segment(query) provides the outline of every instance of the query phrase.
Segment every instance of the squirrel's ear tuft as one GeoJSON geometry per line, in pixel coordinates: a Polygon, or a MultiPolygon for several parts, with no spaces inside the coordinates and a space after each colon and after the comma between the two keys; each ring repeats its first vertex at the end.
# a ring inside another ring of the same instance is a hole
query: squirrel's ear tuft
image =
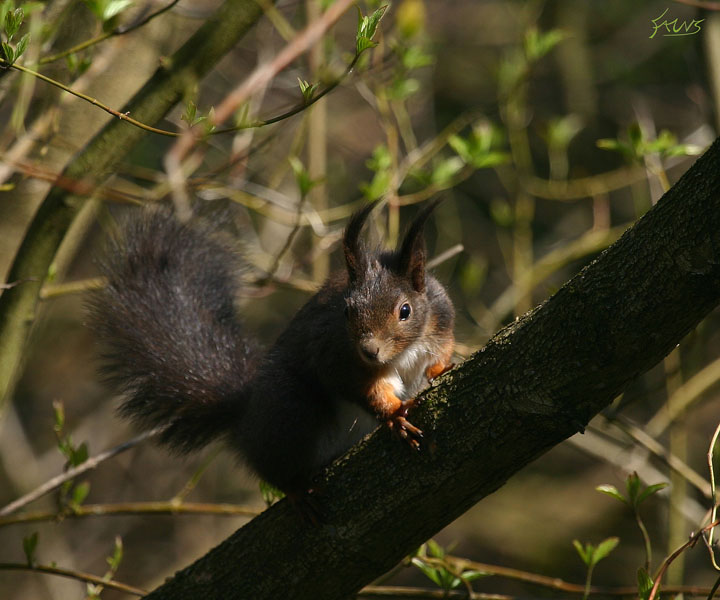
{"type": "Polygon", "coordinates": [[[423,233],[425,222],[436,206],[443,200],[438,198],[430,203],[420,211],[412,223],[403,240],[398,252],[397,270],[399,275],[409,278],[414,290],[418,292],[424,292],[425,288],[426,253],[423,233]]]}
{"type": "Polygon", "coordinates": [[[364,254],[364,247],[360,240],[360,234],[366,219],[377,203],[378,202],[372,202],[362,209],[353,214],[345,230],[343,241],[343,248],[350,281],[353,283],[359,279],[363,271],[364,267],[362,263],[364,254]]]}

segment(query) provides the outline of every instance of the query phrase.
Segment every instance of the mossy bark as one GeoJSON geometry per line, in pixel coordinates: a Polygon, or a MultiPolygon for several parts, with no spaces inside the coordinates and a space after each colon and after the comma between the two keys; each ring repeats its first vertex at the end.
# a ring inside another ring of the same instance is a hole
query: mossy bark
{"type": "Polygon", "coordinates": [[[538,456],[581,429],[633,379],[660,361],[720,300],[720,140],[715,143],[659,202],[612,246],[546,302],[500,332],[485,347],[426,392],[412,419],[426,434],[421,453],[414,453],[382,428],[329,468],[322,494],[317,498],[326,517],[319,528],[306,523],[286,501],[281,501],[146,597],[151,600],[328,599],[345,598],[376,578],[538,456]]]}

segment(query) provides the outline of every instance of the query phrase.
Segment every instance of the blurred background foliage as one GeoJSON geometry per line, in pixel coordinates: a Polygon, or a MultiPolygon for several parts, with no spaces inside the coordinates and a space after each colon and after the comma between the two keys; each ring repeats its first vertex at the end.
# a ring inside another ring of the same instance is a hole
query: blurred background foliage
{"type": "MultiPolygon", "coordinates": [[[[269,343],[330,270],[340,265],[337,247],[346,217],[365,201],[382,198],[388,206],[376,220],[375,235],[392,245],[420,203],[439,194],[446,198],[427,229],[428,247],[457,307],[458,361],[483,345],[503,324],[543,301],[650,208],[716,136],[720,111],[720,13],[698,7],[703,2],[643,0],[625,1],[394,0],[380,21],[374,46],[361,54],[352,73],[342,75],[355,56],[357,17],[348,12],[309,53],[298,58],[236,113],[236,126],[279,115],[341,81],[326,97],[276,124],[207,136],[183,167],[181,184],[169,182],[166,158],[174,140],[149,133],[85,205],[59,251],[47,282],[17,389],[0,417],[0,505],[5,505],[63,470],[133,435],[112,413],[116,401],[96,376],[97,350],[83,320],[83,294],[98,283],[93,258],[114,218],[138,204],[167,200],[222,221],[240,237],[251,265],[245,315],[264,343],[269,343]]],[[[667,555],[706,521],[711,504],[707,452],[718,421],[719,321],[716,310],[664,362],[640,378],[581,434],[549,452],[451,525],[383,583],[387,585],[442,586],[526,596],[550,596],[560,592],[500,576],[453,578],[446,554],[584,584],[592,548],[611,537],[593,573],[594,584],[636,586],[638,569],[647,563],[646,545],[635,518],[640,513],[652,548],[651,575],[667,555]],[[634,471],[643,486],[662,483],[638,505],[616,501],[634,471]]],[[[146,514],[135,502],[226,503],[262,509],[259,487],[227,453],[211,451],[181,461],[143,443],[0,522],[0,563],[34,562],[112,577],[147,590],[218,543],[246,520],[247,516],[146,514]],[[127,509],[122,516],[79,517],[86,505],[101,505],[96,512],[127,509]],[[45,511],[57,517],[31,523],[17,523],[24,512],[45,511]]],[[[164,6],[155,2],[107,0],[55,0],[14,4],[7,0],[0,7],[12,20],[23,7],[22,25],[2,21],[4,67],[14,60],[119,110],[151,74],[216,8],[218,1],[183,0],[127,34],[116,35],[164,6]],[[99,35],[103,40],[54,61],[44,59],[99,35]]],[[[6,273],[37,207],[64,166],[112,116],[26,73],[0,69],[0,273],[6,273]]],[[[212,109],[258,65],[278,53],[329,1],[262,1],[266,16],[158,127],[211,131],[212,109]]],[[[0,598],[128,597],[121,592],[36,573],[0,571],[0,598]]],[[[701,544],[674,561],[667,583],[711,587],[717,577],[701,544]]],[[[382,3],[364,3],[362,13],[370,16],[382,3]]]]}

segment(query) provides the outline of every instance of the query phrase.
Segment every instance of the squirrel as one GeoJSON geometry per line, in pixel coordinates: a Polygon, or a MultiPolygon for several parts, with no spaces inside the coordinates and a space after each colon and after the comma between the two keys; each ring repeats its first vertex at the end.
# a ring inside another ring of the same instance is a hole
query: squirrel
{"type": "Polygon", "coordinates": [[[423,433],[406,418],[415,397],[432,380],[452,367],[454,307],[444,287],[427,271],[423,227],[437,201],[422,208],[396,250],[370,250],[359,235],[376,202],[353,214],[342,239],[346,269],[331,275],[317,293],[300,309],[274,344],[265,353],[247,332],[236,307],[244,261],[231,242],[208,223],[196,219],[182,224],[168,209],[154,209],[128,220],[110,243],[101,266],[108,284],[89,301],[90,321],[104,347],[104,375],[125,395],[119,413],[145,429],[163,426],[159,441],[178,453],[188,453],[222,438],[259,477],[294,498],[312,491],[313,478],[327,465],[383,422],[417,450],[423,433]]]}

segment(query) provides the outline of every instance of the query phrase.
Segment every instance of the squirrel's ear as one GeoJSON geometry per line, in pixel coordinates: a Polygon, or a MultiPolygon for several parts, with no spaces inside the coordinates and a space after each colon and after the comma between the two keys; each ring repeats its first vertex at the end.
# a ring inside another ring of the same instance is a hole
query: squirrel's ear
{"type": "Polygon", "coordinates": [[[426,253],[423,231],[426,220],[437,205],[442,199],[437,199],[429,204],[420,211],[412,223],[404,238],[398,253],[398,273],[402,276],[409,278],[414,289],[418,292],[424,292],[425,288],[426,253]]]}
{"type": "Polygon", "coordinates": [[[343,241],[343,248],[350,281],[356,282],[363,272],[363,265],[362,263],[365,252],[359,237],[364,224],[368,216],[378,202],[372,202],[362,209],[353,214],[345,230],[343,241]]]}

